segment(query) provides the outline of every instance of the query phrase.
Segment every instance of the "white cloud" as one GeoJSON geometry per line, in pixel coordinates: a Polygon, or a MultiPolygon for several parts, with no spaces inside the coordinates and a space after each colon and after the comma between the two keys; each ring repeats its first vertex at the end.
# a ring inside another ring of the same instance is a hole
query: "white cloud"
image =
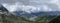
{"type": "MultiPolygon", "coordinates": [[[[4,7],[6,7],[10,12],[19,11],[24,11],[30,13],[31,13],[34,12],[32,13],[43,11],[47,11],[45,12],[50,11],[60,11],[60,4],[59,0],[32,0],[26,1],[28,0],[23,1],[25,0],[20,0],[20,2],[15,1],[17,2],[14,1],[16,0],[12,1],[16,3],[12,3],[11,0],[9,4],[9,2],[7,3],[3,3],[4,7]],[[12,4],[12,5],[11,6],[11,4],[12,4]]],[[[28,20],[35,20],[36,17],[32,17],[28,20]]]]}
{"type": "Polygon", "coordinates": [[[11,11],[15,11],[16,7],[17,6],[6,4],[7,5],[3,4],[5,8],[6,6],[7,10],[11,12],[11,11]]]}
{"type": "MultiPolygon", "coordinates": [[[[48,1],[49,3],[43,3],[41,2],[42,3],[42,5],[37,6],[39,3],[37,3],[37,5],[23,5],[22,3],[19,2],[14,3],[13,5],[7,4],[6,3],[3,4],[11,12],[13,12],[13,11],[21,11],[21,10],[26,12],[31,13],[31,12],[40,12],[40,11],[54,11],[54,10],[58,10],[58,11],[60,10],[59,7],[60,7],[60,4],[59,3],[57,4],[55,3],[56,2],[56,0],[54,1],[52,0],[52,1],[48,1]],[[50,2],[53,2],[53,3],[50,2]],[[52,4],[52,5],[51,5],[52,4]],[[54,4],[54,5],[53,5],[54,4]],[[59,5],[58,4],[59,4],[59,5]],[[51,5],[51,6],[50,5],[51,5]],[[37,7],[36,6],[37,6],[37,7]],[[59,7],[58,6],[59,6],[59,7]]],[[[35,0],[33,0],[33,4],[35,2],[35,0]]],[[[38,2],[41,1],[41,0],[37,0],[38,2]]],[[[43,0],[42,0],[43,1],[43,0]]],[[[32,2],[31,2],[32,3],[32,2]]]]}
{"type": "Polygon", "coordinates": [[[20,11],[20,10],[31,13],[32,12],[34,12],[38,10],[39,9],[33,6],[25,5],[20,5],[20,3],[17,3],[13,5],[5,4],[3,4],[5,8],[6,7],[10,12],[16,11],[20,11]]]}

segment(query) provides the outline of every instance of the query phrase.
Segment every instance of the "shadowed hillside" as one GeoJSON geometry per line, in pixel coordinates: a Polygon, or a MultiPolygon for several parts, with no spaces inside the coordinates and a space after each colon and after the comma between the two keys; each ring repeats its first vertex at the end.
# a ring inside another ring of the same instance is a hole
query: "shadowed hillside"
{"type": "Polygon", "coordinates": [[[0,14],[0,19],[1,21],[0,22],[5,23],[27,23],[32,21],[30,21],[25,19],[25,18],[18,16],[11,14],[5,15],[7,14],[0,14]]]}
{"type": "Polygon", "coordinates": [[[47,23],[52,19],[55,17],[56,17],[56,15],[54,16],[48,15],[50,16],[44,15],[46,16],[38,16],[38,18],[34,19],[37,21],[31,21],[23,17],[17,16],[10,13],[6,14],[1,14],[0,12],[0,23],[47,23]]]}

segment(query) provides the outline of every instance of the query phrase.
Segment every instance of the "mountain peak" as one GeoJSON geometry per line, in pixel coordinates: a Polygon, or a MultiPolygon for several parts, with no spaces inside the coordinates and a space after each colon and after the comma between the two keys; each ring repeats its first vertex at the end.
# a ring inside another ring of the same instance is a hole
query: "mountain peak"
{"type": "Polygon", "coordinates": [[[8,11],[4,6],[0,4],[0,12],[8,12],[8,11]]]}

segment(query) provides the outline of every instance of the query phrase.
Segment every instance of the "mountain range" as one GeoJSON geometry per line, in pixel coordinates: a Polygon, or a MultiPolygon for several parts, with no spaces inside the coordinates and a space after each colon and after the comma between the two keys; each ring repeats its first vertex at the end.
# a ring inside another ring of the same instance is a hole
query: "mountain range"
{"type": "MultiPolygon", "coordinates": [[[[20,23],[20,22],[26,23],[26,21],[28,21],[28,23],[30,23],[30,20],[29,21],[28,20],[26,20],[26,18],[33,18],[34,20],[37,20],[34,23],[38,23],[38,22],[41,23],[41,22],[44,22],[45,23],[46,22],[46,18],[48,21],[51,20],[53,18],[60,15],[60,11],[49,11],[49,12],[40,11],[40,12],[34,13],[32,12],[32,13],[28,13],[24,11],[15,11],[10,13],[12,13],[7,15],[5,13],[4,15],[0,14],[2,16],[1,19],[3,19],[4,23],[8,21],[8,23],[11,23],[12,21],[15,21],[15,22],[12,23],[17,23],[17,22],[20,23]],[[35,17],[37,16],[37,18],[34,18],[35,17]],[[41,22],[39,22],[40,20],[41,22]],[[16,21],[15,20],[16,20],[16,21]]],[[[0,7],[1,12],[8,12],[9,13],[8,10],[5,7],[2,6],[2,7],[0,7]]],[[[32,22],[33,20],[31,22],[32,22]]]]}
{"type": "MultiPolygon", "coordinates": [[[[15,11],[10,13],[13,13],[17,16],[26,17],[24,18],[29,18],[37,16],[37,17],[40,16],[46,16],[44,15],[50,16],[48,15],[55,16],[60,15],[60,11],[50,11],[46,12],[42,11],[35,13],[31,12],[33,13],[28,13],[24,11],[15,11]]],[[[0,10],[8,12],[8,10],[4,7],[1,5],[0,8],[0,10]]]]}
{"type": "Polygon", "coordinates": [[[60,11],[55,11],[43,12],[45,11],[34,13],[29,13],[22,11],[15,11],[14,13],[18,16],[27,17],[25,18],[30,18],[35,16],[39,17],[37,16],[46,16],[44,15],[50,16],[48,15],[55,16],[60,15],[60,11]]]}

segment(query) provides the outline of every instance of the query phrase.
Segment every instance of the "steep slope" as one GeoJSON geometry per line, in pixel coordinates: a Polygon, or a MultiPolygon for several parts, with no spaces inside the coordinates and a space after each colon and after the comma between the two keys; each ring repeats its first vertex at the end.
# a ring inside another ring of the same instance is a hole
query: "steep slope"
{"type": "Polygon", "coordinates": [[[9,13],[8,15],[4,14],[0,14],[0,19],[1,21],[0,22],[5,23],[28,23],[32,21],[30,21],[25,18],[18,16],[14,15],[9,13]]]}
{"type": "Polygon", "coordinates": [[[0,4],[0,12],[9,12],[4,6],[0,4]]]}

